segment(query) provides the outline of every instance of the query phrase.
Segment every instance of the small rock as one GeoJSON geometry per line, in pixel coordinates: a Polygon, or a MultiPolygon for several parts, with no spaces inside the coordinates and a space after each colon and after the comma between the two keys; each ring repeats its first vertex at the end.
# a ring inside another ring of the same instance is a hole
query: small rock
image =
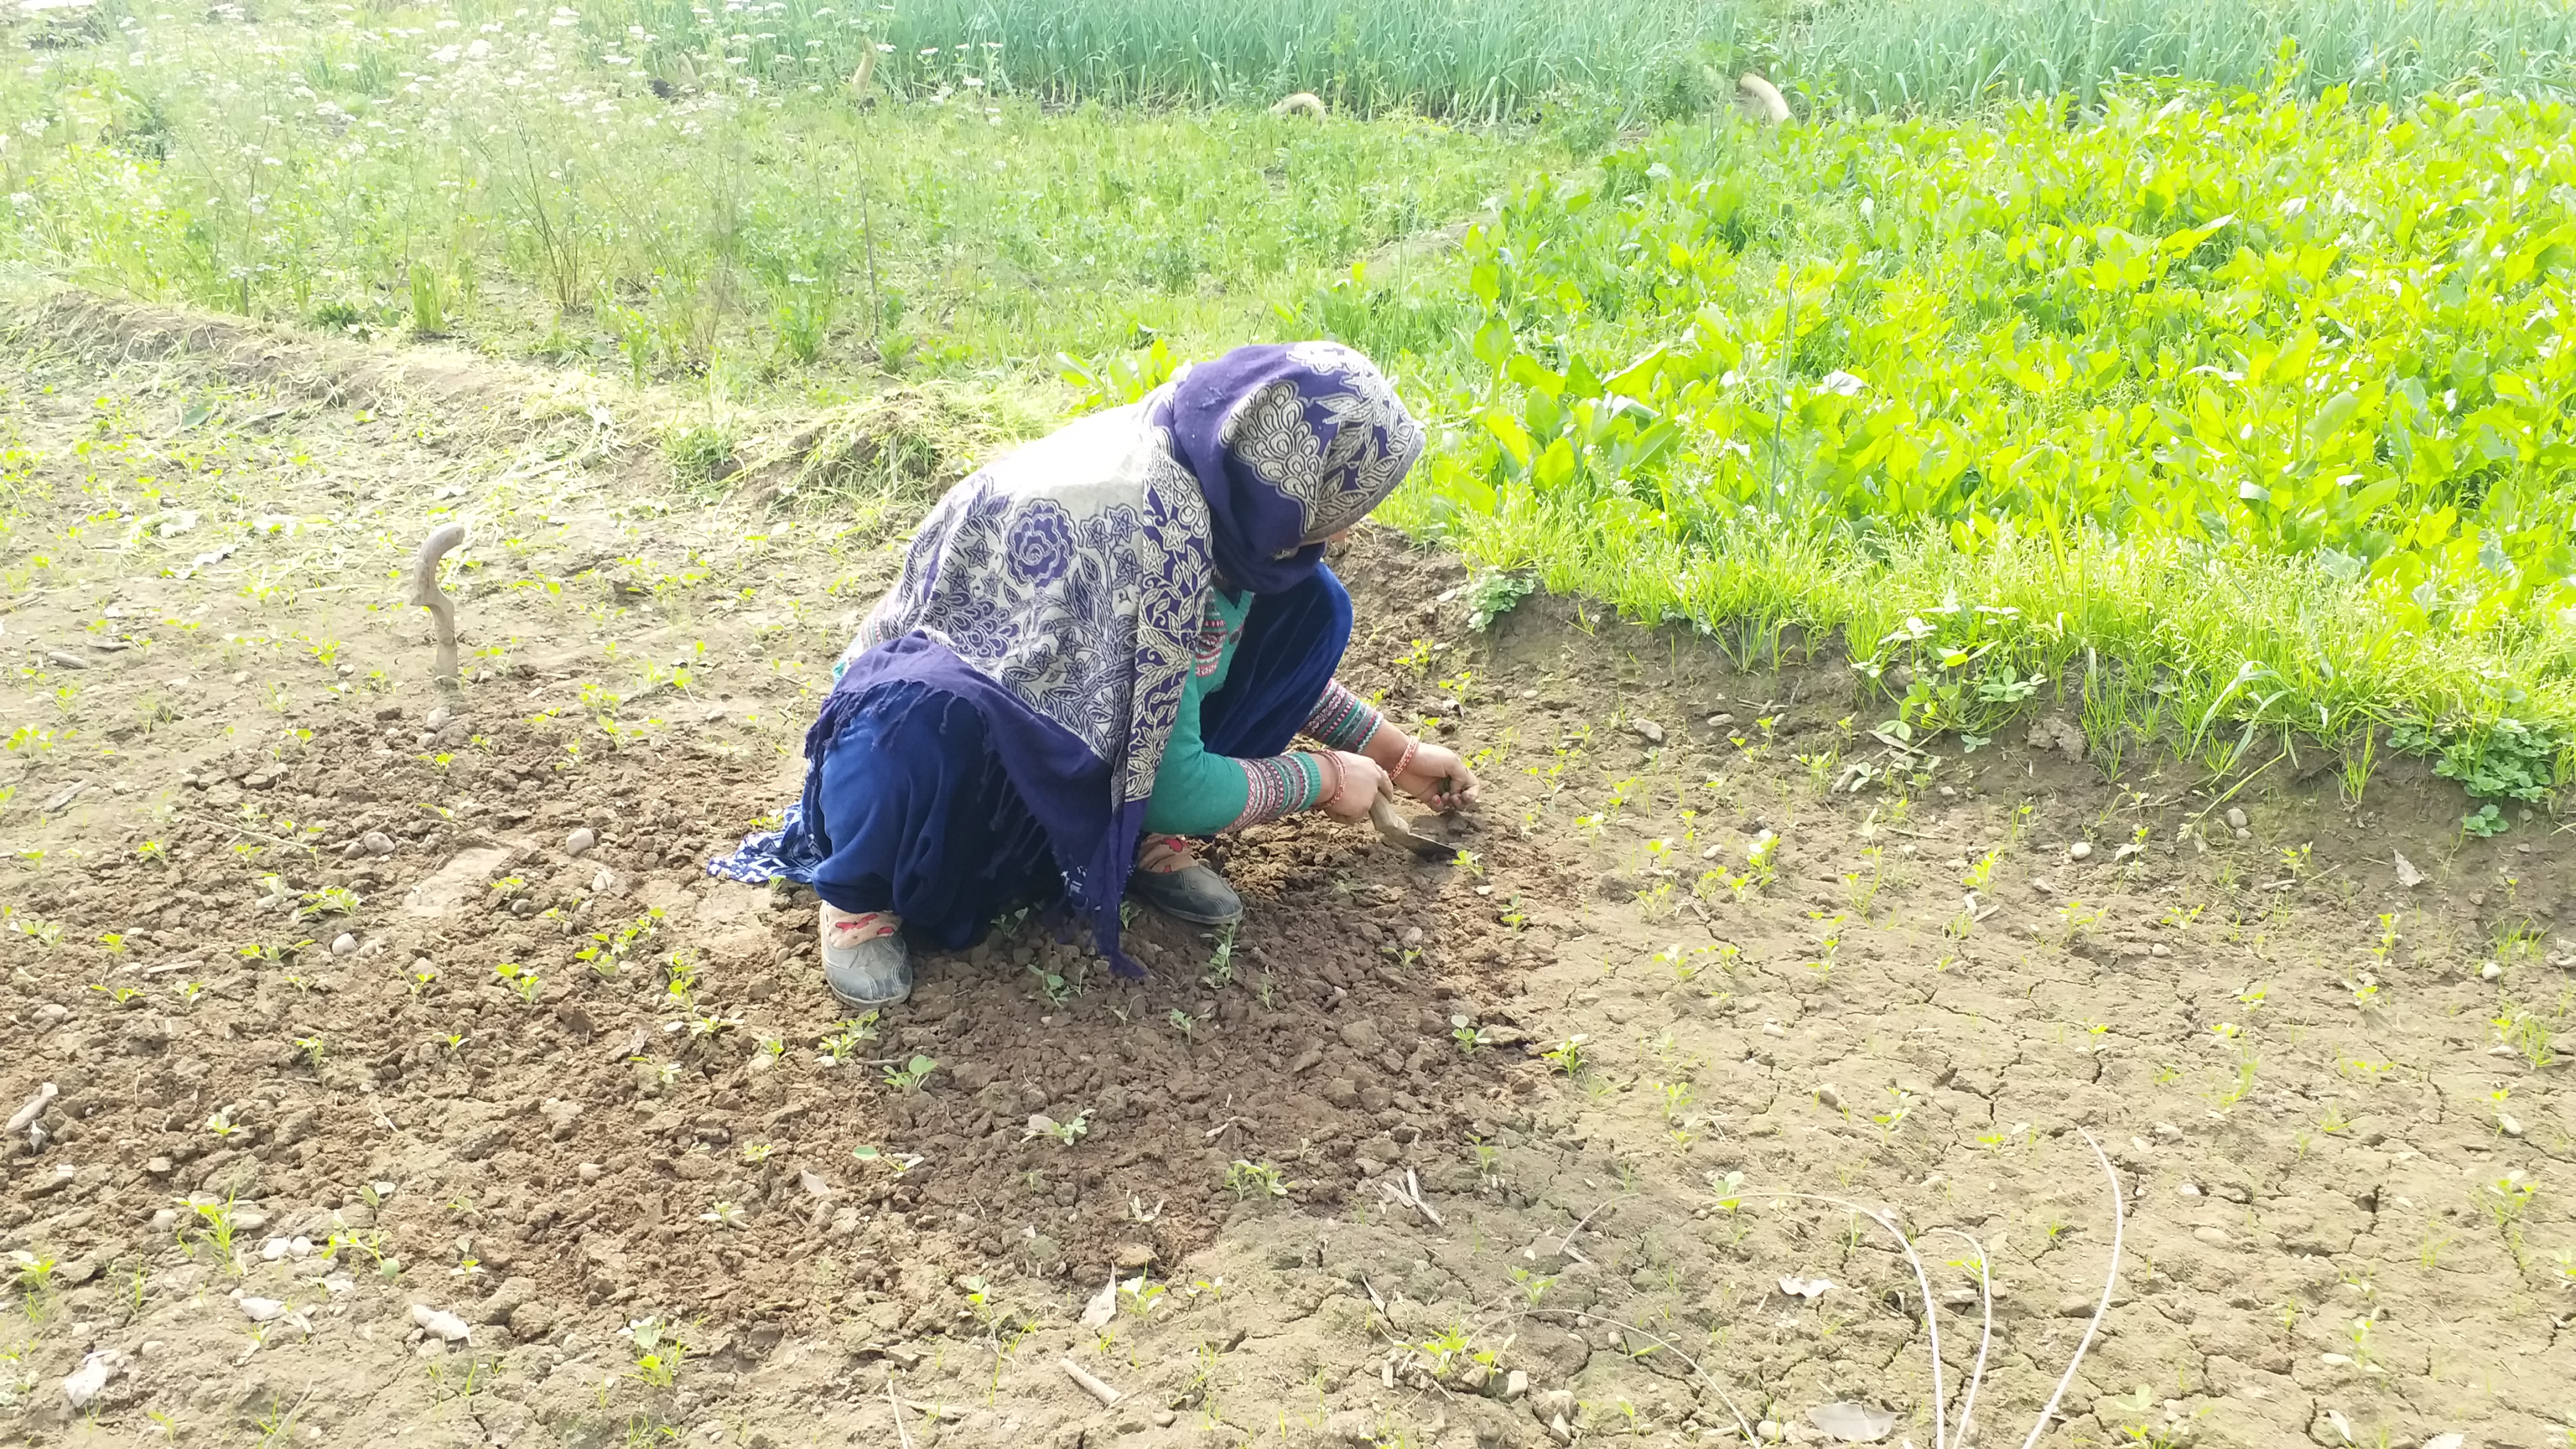
{"type": "Polygon", "coordinates": [[[476,1321],[486,1325],[507,1324],[518,1309],[535,1298],[536,1286],[533,1280],[524,1276],[514,1276],[505,1279],[476,1310],[476,1321]]]}
{"type": "Polygon", "coordinates": [[[2242,831],[2248,829],[2248,817],[2241,808],[2231,807],[2225,813],[2225,820],[2231,829],[2242,831]]]}
{"type": "Polygon", "coordinates": [[[74,670],[87,670],[90,666],[89,661],[81,656],[61,650],[47,650],[46,657],[48,662],[59,668],[74,670]]]}
{"type": "Polygon", "coordinates": [[[2234,838],[2241,840],[2245,840],[2250,839],[2251,835],[2250,829],[2244,828],[2238,828],[2234,830],[2234,838]]]}
{"type": "Polygon", "coordinates": [[[1363,1017],[1343,1023],[1339,1031],[1340,1040],[1354,1051],[1374,1055],[1384,1049],[1383,1035],[1373,1021],[1363,1017]]]}
{"type": "Polygon", "coordinates": [[[1311,1069],[1322,1061],[1323,1053],[1320,1048],[1310,1045],[1290,1062],[1288,1069],[1290,1075],[1299,1075],[1311,1069]]]}
{"type": "Polygon", "coordinates": [[[2525,1135],[2524,1125],[2511,1113],[2499,1112],[2497,1116],[2497,1126],[2506,1137],[2519,1139],[2525,1135]]]}
{"type": "Polygon", "coordinates": [[[426,717],[424,722],[427,728],[434,731],[444,726],[452,716],[452,710],[446,705],[442,704],[433,708],[426,717]]]}
{"type": "Polygon", "coordinates": [[[123,1364],[124,1356],[120,1351],[111,1348],[90,1353],[76,1369],[61,1382],[62,1391],[71,1408],[77,1412],[85,1409],[104,1392],[110,1380],[123,1364]]]}
{"type": "Polygon", "coordinates": [[[1526,1395],[1529,1391],[1529,1378],[1525,1371],[1515,1369],[1508,1373],[1503,1383],[1502,1395],[1507,1400],[1516,1400],[1526,1395]]]}
{"type": "Polygon", "coordinates": [[[1349,1079],[1336,1077],[1327,1081],[1322,1090],[1322,1095],[1329,1105],[1346,1110],[1357,1106],[1358,1094],[1355,1086],[1349,1079]]]}
{"type": "Polygon", "coordinates": [[[381,831],[371,830],[360,835],[357,843],[361,845],[367,854],[375,856],[389,855],[397,849],[397,844],[392,837],[381,831]]]}
{"type": "Polygon", "coordinates": [[[2498,980],[2503,974],[2503,970],[2499,963],[2490,961],[2482,965],[2478,974],[2481,980],[2491,982],[2498,980]]]}
{"type": "Polygon", "coordinates": [[[331,941],[330,951],[335,956],[347,956],[355,954],[359,950],[360,942],[355,933],[341,932],[331,941]]]}
{"type": "Polygon", "coordinates": [[[1660,745],[1664,742],[1665,732],[1660,725],[1650,720],[1639,719],[1631,722],[1630,729],[1651,745],[1660,745]]]}
{"type": "Polygon", "coordinates": [[[1167,1409],[1155,1411],[1152,1417],[1154,1424],[1158,1427],[1168,1428],[1177,1421],[1177,1416],[1174,1411],[1167,1409]]]}
{"type": "Polygon", "coordinates": [[[577,1176],[584,1182],[597,1182],[604,1174],[604,1170],[599,1163],[586,1162],[578,1165],[577,1176]]]}
{"type": "Polygon", "coordinates": [[[1125,1272],[1140,1272],[1153,1266],[1155,1259],[1154,1249],[1148,1245],[1132,1241],[1118,1244],[1114,1250],[1114,1263],[1119,1270],[1125,1272]]]}
{"type": "Polygon", "coordinates": [[[2229,1240],[2225,1229],[2212,1225],[2204,1225],[2193,1230],[2193,1238],[2209,1246],[2222,1247],[2226,1246],[2229,1240]]]}
{"type": "Polygon", "coordinates": [[[582,1110],[582,1103],[549,1097],[541,1103],[538,1110],[549,1125],[549,1135],[555,1140],[563,1140],[573,1135],[582,1110]]]}
{"type": "Polygon", "coordinates": [[[286,1313],[287,1305],[279,1300],[261,1297],[244,1297],[237,1301],[240,1311],[253,1322],[269,1322],[286,1313]]]}
{"type": "Polygon", "coordinates": [[[2068,857],[2072,860],[2079,861],[2087,859],[2092,853],[2092,847],[2089,842],[2078,841],[2071,844],[2068,848],[2068,857]]]}
{"type": "Polygon", "coordinates": [[[1765,1441],[1776,1442],[1784,1437],[1785,1429],[1779,1421],[1765,1419],[1758,1422],[1756,1426],[1756,1436],[1765,1441]]]}
{"type": "Polygon", "coordinates": [[[2158,958],[2165,958],[2171,956],[2171,949],[2163,943],[2152,943],[2149,949],[2150,956],[2158,958]]]}
{"type": "Polygon", "coordinates": [[[1818,1103],[1829,1110],[1841,1110],[1845,1104],[1836,1086],[1827,1082],[1818,1086],[1815,1090],[1814,1096],[1818,1103]]]}
{"type": "Polygon", "coordinates": [[[424,1304],[414,1303],[410,1310],[411,1319],[428,1335],[450,1344],[469,1340],[473,1328],[463,1319],[450,1312],[434,1309],[424,1304]]]}
{"type": "Polygon", "coordinates": [[[1712,729],[1722,729],[1733,725],[1736,719],[1731,713],[1721,712],[1712,714],[1707,717],[1706,724],[1712,729]]]}
{"type": "Polygon", "coordinates": [[[597,842],[596,833],[587,826],[574,829],[566,838],[565,849],[570,856],[577,858],[587,853],[594,848],[597,842]]]}

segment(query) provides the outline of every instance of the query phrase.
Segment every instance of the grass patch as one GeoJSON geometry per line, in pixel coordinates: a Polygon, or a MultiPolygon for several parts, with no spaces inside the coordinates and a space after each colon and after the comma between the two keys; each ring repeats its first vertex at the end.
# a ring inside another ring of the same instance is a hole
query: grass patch
{"type": "Polygon", "coordinates": [[[758,67],[658,61],[608,22],[629,13],[400,9],[354,23],[327,9],[288,7],[252,25],[223,10],[166,18],[129,13],[0,77],[0,113],[9,127],[0,256],[117,295],[176,301],[373,337],[438,335],[660,381],[716,377],[725,388],[844,373],[1043,376],[1057,352],[1117,352],[1164,335],[1193,355],[1278,323],[1270,302],[1302,293],[1358,255],[1464,215],[1539,158],[1571,155],[1550,131],[1460,130],[1413,118],[1323,125],[1251,111],[1131,114],[1092,105],[1053,111],[1006,85],[994,53],[971,46],[964,59],[995,80],[896,104],[873,85],[864,103],[818,60],[791,77],[758,67]]]}

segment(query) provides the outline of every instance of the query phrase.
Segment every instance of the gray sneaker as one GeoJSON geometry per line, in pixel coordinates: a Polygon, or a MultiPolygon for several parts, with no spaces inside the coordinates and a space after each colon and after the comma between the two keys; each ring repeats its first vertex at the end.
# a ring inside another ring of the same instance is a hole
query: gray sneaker
{"type": "Polygon", "coordinates": [[[1128,894],[1173,918],[1196,925],[1221,926],[1238,922],[1244,913],[1241,898],[1221,876],[1204,864],[1194,862],[1179,870],[1159,872],[1136,870],[1129,875],[1128,894]]]}
{"type": "Polygon", "coordinates": [[[907,949],[899,932],[854,939],[861,932],[834,929],[827,921],[821,935],[825,985],[837,1001],[853,1011],[876,1010],[904,1002],[913,986],[913,977],[907,949]]]}

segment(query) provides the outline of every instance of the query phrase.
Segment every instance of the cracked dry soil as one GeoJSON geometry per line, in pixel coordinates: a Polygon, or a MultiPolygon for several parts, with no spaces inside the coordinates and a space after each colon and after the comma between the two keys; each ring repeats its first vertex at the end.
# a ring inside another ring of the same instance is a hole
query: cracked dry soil
{"type": "Polygon", "coordinates": [[[1485,755],[1492,802],[1458,830],[1469,864],[1425,867],[1344,827],[1298,820],[1220,848],[1252,911],[1231,946],[1140,916],[1150,981],[1124,985],[1037,921],[927,966],[915,1001],[861,1027],[842,1021],[815,980],[809,899],[707,880],[698,863],[789,796],[803,724],[855,613],[893,573],[893,545],[819,507],[766,515],[688,497],[611,421],[657,400],[427,349],[369,350],[122,308],[10,332],[9,760],[4,1106],[57,1090],[6,1149],[0,1247],[24,1255],[0,1339],[0,1424],[24,1442],[552,1444],[1664,1444],[1819,1439],[1807,1411],[1840,1398],[1893,1412],[1888,1441],[1935,1442],[1921,1293],[1885,1234],[1819,1194],[1888,1209],[1925,1250],[1954,1420],[1979,1335],[1973,1234],[1994,1274],[1994,1339],[1974,1442],[2018,1440],[2047,1396],[2103,1290],[2112,1206],[2081,1127],[2110,1154],[2127,1219],[2110,1312],[2044,1444],[2558,1444],[2576,1413],[2568,866],[2545,817],[2492,841],[2459,838],[2457,797],[2401,760],[2349,807],[2312,755],[2220,781],[2151,750],[2109,774],[2061,708],[1986,750],[1900,760],[1865,732],[1887,710],[1825,643],[1766,657],[1543,597],[1472,634],[1459,564],[1377,531],[1338,559],[1362,616],[1347,677],[1485,755]],[[410,544],[447,515],[474,531],[455,576],[473,679],[453,702],[430,688],[424,617],[394,602],[410,544]],[[1838,791],[1855,759],[1889,773],[1838,791]]]}

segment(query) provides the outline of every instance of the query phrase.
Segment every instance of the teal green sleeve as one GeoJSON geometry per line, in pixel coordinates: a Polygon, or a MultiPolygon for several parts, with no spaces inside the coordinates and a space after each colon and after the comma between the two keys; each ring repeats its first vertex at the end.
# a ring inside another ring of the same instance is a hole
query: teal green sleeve
{"type": "Polygon", "coordinates": [[[1148,802],[1144,829],[1155,834],[1204,836],[1307,809],[1323,796],[1323,766],[1313,756],[1295,753],[1256,759],[1239,759],[1208,753],[1202,737],[1202,700],[1226,683],[1252,600],[1250,595],[1216,595],[1209,602],[1227,631],[1214,659],[1185,677],[1174,724],[1148,802]]]}
{"type": "Polygon", "coordinates": [[[1185,681],[1175,723],[1147,805],[1145,830],[1158,834],[1202,836],[1272,819],[1311,807],[1323,795],[1323,768],[1313,755],[1298,753],[1255,759],[1238,759],[1210,753],[1203,746],[1200,709],[1211,678],[1194,674],[1185,681]]]}
{"type": "Polygon", "coordinates": [[[1159,834],[1204,836],[1217,833],[1242,816],[1250,792],[1246,772],[1236,760],[1208,753],[1202,745],[1201,716],[1205,679],[1194,672],[1185,678],[1174,724],[1148,801],[1145,830],[1159,834]]]}

